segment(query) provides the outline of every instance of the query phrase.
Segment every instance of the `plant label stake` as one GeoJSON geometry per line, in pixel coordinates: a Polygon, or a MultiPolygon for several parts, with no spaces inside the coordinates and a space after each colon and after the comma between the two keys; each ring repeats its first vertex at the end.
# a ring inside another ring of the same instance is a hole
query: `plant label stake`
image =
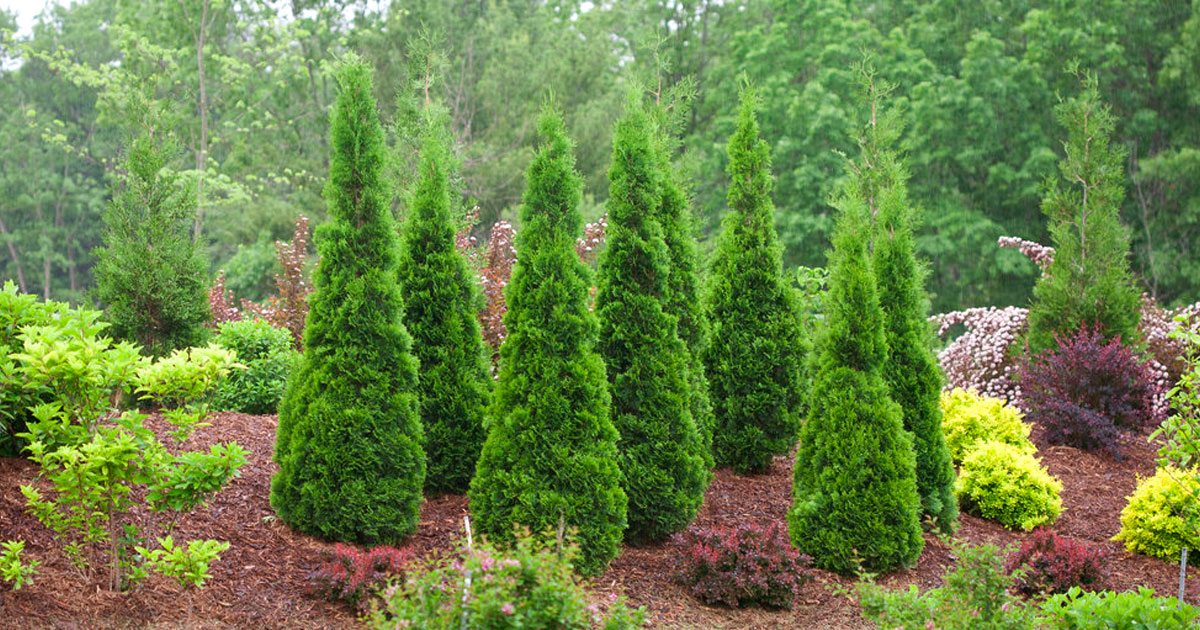
{"type": "Polygon", "coordinates": [[[1179,591],[1178,598],[1181,605],[1184,601],[1186,574],[1187,560],[1188,550],[1186,546],[1182,548],[1179,578],[1179,591]]]}

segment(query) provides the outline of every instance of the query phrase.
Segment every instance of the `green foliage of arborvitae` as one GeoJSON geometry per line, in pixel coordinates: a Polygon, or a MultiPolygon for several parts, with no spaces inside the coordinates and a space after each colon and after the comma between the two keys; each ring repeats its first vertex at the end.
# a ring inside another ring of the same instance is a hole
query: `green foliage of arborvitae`
{"type": "Polygon", "coordinates": [[[167,167],[176,149],[174,140],[150,106],[142,107],[144,131],[129,144],[121,181],[104,216],[107,231],[103,247],[95,251],[96,298],[105,306],[106,316],[112,325],[109,330],[115,337],[139,344],[147,354],[158,356],[201,343],[205,335],[204,325],[209,319],[207,266],[201,246],[193,240],[192,229],[196,211],[196,189],[167,167]]]}
{"type": "Polygon", "coordinates": [[[516,524],[537,532],[555,529],[561,524],[576,529],[581,553],[576,569],[585,574],[597,574],[617,555],[626,521],[627,500],[618,467],[617,434],[609,414],[610,399],[602,359],[595,349],[599,323],[587,305],[591,271],[575,255],[574,242],[583,227],[578,208],[581,198],[581,185],[560,113],[546,110],[538,121],[542,142],[527,171],[527,184],[519,214],[523,227],[517,237],[518,258],[506,294],[508,309],[504,320],[509,333],[501,349],[500,369],[485,442],[469,492],[471,513],[479,530],[497,541],[512,542],[516,524]]]}
{"type": "Polygon", "coordinates": [[[770,467],[773,455],[787,453],[796,440],[808,395],[804,364],[809,345],[800,325],[799,303],[791,284],[782,274],[781,250],[774,226],[774,209],[771,199],[770,151],[765,141],[759,140],[755,96],[748,89],[742,98],[736,130],[728,144],[730,185],[727,197],[729,208],[710,268],[705,308],[711,327],[711,343],[702,353],[714,413],[713,450],[716,465],[744,473],[764,472],[770,467]]]}
{"type": "Polygon", "coordinates": [[[619,435],[620,465],[629,502],[627,540],[636,543],[658,540],[687,526],[698,510],[710,477],[703,439],[691,414],[691,393],[687,367],[687,347],[678,336],[676,317],[664,310],[663,299],[668,292],[669,252],[656,214],[660,204],[661,169],[655,160],[656,129],[641,105],[631,101],[627,114],[616,125],[609,179],[607,246],[600,261],[596,308],[600,323],[599,350],[605,360],[612,398],[612,418],[619,435]]]}
{"type": "MultiPolygon", "coordinates": [[[[942,383],[940,367],[928,343],[926,297],[923,286],[923,276],[916,260],[914,234],[915,210],[909,203],[903,166],[888,145],[894,142],[897,129],[890,114],[872,120],[862,140],[863,156],[856,167],[862,175],[858,179],[874,221],[874,243],[872,265],[884,319],[888,356],[882,370],[892,398],[902,408],[904,428],[913,436],[916,461],[917,485],[924,514],[932,517],[941,531],[949,533],[953,528],[959,510],[953,490],[954,469],[942,429],[942,414],[939,402],[942,383]]],[[[872,109],[876,110],[877,101],[872,101],[872,109]]]]}
{"type": "Polygon", "coordinates": [[[1083,326],[1098,326],[1106,340],[1118,336],[1126,343],[1137,343],[1140,317],[1140,292],[1134,283],[1129,268],[1129,236],[1119,222],[1119,213],[1124,196],[1124,149],[1109,144],[1116,120],[1100,100],[1094,78],[1086,78],[1082,95],[1059,104],[1056,110],[1057,119],[1067,129],[1066,158],[1059,164],[1065,187],[1057,180],[1050,179],[1041,208],[1049,219],[1049,228],[1055,250],[1053,262],[1037,283],[1029,316],[1028,346],[1033,353],[1057,347],[1056,336],[1066,336],[1083,326]]]}
{"type": "Polygon", "coordinates": [[[866,248],[869,227],[866,204],[853,180],[837,203],[841,211],[829,263],[830,281],[825,324],[819,336],[811,405],[801,436],[794,471],[794,504],[788,514],[791,542],[814,559],[815,566],[845,574],[861,570],[877,572],[913,564],[923,548],[912,436],[902,426],[902,410],[890,397],[884,374],[887,357],[884,315],[880,307],[866,248]]]}
{"type": "Polygon", "coordinates": [[[411,353],[412,341],[402,322],[402,299],[396,282],[398,242],[381,175],[384,161],[384,139],[372,93],[370,70],[365,63],[351,56],[337,72],[339,94],[332,114],[330,179],[325,190],[331,220],[319,228],[316,239],[321,258],[316,269],[304,339],[305,352],[299,370],[292,376],[280,408],[275,457],[280,469],[272,480],[271,503],[283,520],[299,530],[328,538],[366,543],[392,543],[415,531],[426,470],[416,395],[418,363],[411,353]]]}
{"type": "Polygon", "coordinates": [[[468,489],[484,439],[484,416],[490,392],[490,371],[476,314],[479,299],[473,274],[464,257],[455,247],[455,232],[450,212],[447,149],[440,118],[431,115],[422,142],[418,179],[408,204],[408,218],[402,229],[402,245],[399,263],[399,279],[404,305],[404,324],[414,340],[413,351],[422,366],[418,385],[420,413],[425,435],[424,447],[427,461],[426,488],[432,491],[462,493],[468,489]]]}

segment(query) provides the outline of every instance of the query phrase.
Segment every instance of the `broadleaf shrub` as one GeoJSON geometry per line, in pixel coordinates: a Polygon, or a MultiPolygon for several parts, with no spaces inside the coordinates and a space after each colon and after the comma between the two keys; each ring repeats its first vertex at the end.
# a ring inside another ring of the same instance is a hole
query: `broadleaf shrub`
{"type": "Polygon", "coordinates": [[[1030,595],[1064,593],[1075,587],[1088,591],[1105,590],[1109,584],[1109,553],[1105,548],[1091,546],[1083,542],[1059,536],[1046,528],[1038,528],[1024,540],[1020,548],[1009,556],[1004,569],[1010,573],[1023,567],[1025,571],[1015,580],[1014,588],[1023,594],[1030,595]]]}
{"type": "Polygon", "coordinates": [[[25,541],[5,541],[0,544],[0,581],[10,582],[12,591],[18,590],[26,584],[30,584],[37,572],[37,567],[42,563],[33,559],[23,562],[22,555],[24,549],[25,541]]]}
{"type": "MultiPolygon", "coordinates": [[[[1177,562],[1184,545],[1190,549],[1200,549],[1200,533],[1191,525],[1188,516],[1189,506],[1194,505],[1196,495],[1200,495],[1200,481],[1194,471],[1183,471],[1171,468],[1161,468],[1154,476],[1140,480],[1133,494],[1121,514],[1121,528],[1113,540],[1124,541],[1126,550],[1132,553],[1138,553],[1177,562]]],[[[1190,554],[1189,564],[1200,565],[1199,554],[1190,554]]]]}
{"type": "Polygon", "coordinates": [[[673,536],[674,541],[684,546],[684,553],[674,559],[674,580],[687,588],[691,594],[707,604],[723,604],[734,608],[753,606],[790,609],[800,587],[813,578],[808,568],[812,559],[793,548],[783,528],[775,524],[766,527],[748,524],[732,528],[705,529],[694,527],[673,536]]]}
{"type": "Polygon", "coordinates": [[[1200,617],[1200,610],[1173,597],[1157,597],[1152,589],[1140,585],[1137,591],[1092,593],[1076,589],[1051,597],[1044,602],[1043,609],[1048,615],[1051,628],[1058,630],[1104,630],[1114,628],[1125,630],[1161,630],[1192,627],[1200,617]]]}
{"type": "Polygon", "coordinates": [[[983,442],[968,453],[962,463],[956,489],[964,511],[998,522],[1007,528],[1025,530],[1053,522],[1062,509],[1061,482],[1049,474],[1033,456],[1017,447],[999,442],[983,442]]]}
{"type": "Polygon", "coordinates": [[[1050,444],[1064,444],[1087,450],[1102,450],[1117,454],[1117,437],[1120,431],[1137,431],[1148,425],[1157,425],[1163,420],[1162,407],[1155,399],[1164,396],[1148,369],[1128,347],[1122,345],[1119,337],[1108,340],[1096,329],[1081,328],[1069,337],[1060,338],[1058,348],[1029,358],[1021,370],[1022,405],[1029,419],[1040,427],[1042,438],[1050,444]]]}
{"type": "Polygon", "coordinates": [[[361,612],[365,611],[372,595],[392,576],[400,575],[413,558],[410,548],[397,548],[389,546],[378,546],[365,550],[338,542],[332,551],[323,552],[323,560],[318,569],[310,574],[308,578],[313,593],[328,600],[345,602],[361,612]]]}
{"type": "Polygon", "coordinates": [[[212,405],[215,410],[231,410],[254,414],[274,414],[283,395],[289,373],[299,360],[299,355],[292,347],[293,336],[288,330],[276,327],[263,320],[240,320],[219,324],[213,340],[217,345],[235,352],[239,363],[245,366],[245,370],[235,370],[218,384],[212,405]]]}
{"type": "Polygon", "coordinates": [[[941,394],[940,403],[943,413],[942,426],[952,459],[960,463],[976,445],[984,441],[1004,442],[1032,455],[1037,449],[1029,439],[1031,427],[1022,420],[1023,414],[1016,408],[997,398],[980,395],[973,391],[955,389],[941,394]]]}

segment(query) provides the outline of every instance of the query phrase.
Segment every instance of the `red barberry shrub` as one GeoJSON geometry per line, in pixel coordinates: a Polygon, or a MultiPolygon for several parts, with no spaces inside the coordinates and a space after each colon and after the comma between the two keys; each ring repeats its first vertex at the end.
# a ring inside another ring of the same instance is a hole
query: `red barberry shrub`
{"type": "Polygon", "coordinates": [[[808,568],[812,558],[802,554],[791,545],[785,531],[776,523],[764,528],[757,525],[742,525],[735,528],[722,527],[709,529],[694,527],[673,536],[673,540],[684,547],[683,555],[674,559],[674,579],[688,589],[691,594],[707,604],[723,604],[731,607],[762,606],[768,608],[790,608],[800,587],[813,578],[808,568]]]}
{"type": "Polygon", "coordinates": [[[333,601],[345,602],[360,611],[365,611],[367,604],[377,587],[383,584],[387,577],[400,574],[414,557],[408,548],[399,549],[388,546],[378,546],[365,551],[342,543],[337,543],[332,552],[323,552],[323,563],[309,577],[311,592],[315,595],[333,601]]]}
{"type": "Polygon", "coordinates": [[[1050,444],[1064,444],[1087,450],[1104,450],[1119,456],[1116,440],[1119,431],[1137,431],[1148,425],[1157,426],[1163,419],[1163,406],[1156,400],[1163,395],[1148,366],[1117,338],[1107,341],[1096,328],[1083,327],[1068,338],[1058,338],[1058,348],[1028,357],[1021,369],[1020,384],[1022,395],[1021,406],[1029,419],[1041,428],[1043,440],[1050,444]]]}
{"type": "Polygon", "coordinates": [[[1109,588],[1109,565],[1110,554],[1107,549],[1091,546],[1083,542],[1059,536],[1043,527],[1036,529],[1008,559],[1004,570],[1010,574],[1020,568],[1025,567],[1023,575],[1017,576],[1013,587],[1026,596],[1063,593],[1075,586],[1086,591],[1100,591],[1109,588]]]}
{"type": "Polygon", "coordinates": [[[241,320],[242,314],[235,305],[233,293],[225,288],[225,272],[221,269],[209,291],[209,302],[211,313],[211,320],[208,325],[211,328],[215,329],[224,323],[241,320]]]}

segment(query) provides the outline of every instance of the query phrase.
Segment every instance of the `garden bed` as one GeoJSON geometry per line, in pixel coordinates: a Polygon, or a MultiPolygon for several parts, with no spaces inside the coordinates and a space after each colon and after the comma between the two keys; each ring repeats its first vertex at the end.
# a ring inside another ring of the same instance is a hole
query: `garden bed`
{"type": "MultiPolygon", "coordinates": [[[[232,547],[211,567],[212,579],[195,598],[192,619],[187,618],[187,603],[178,586],[154,575],[132,594],[110,593],[79,575],[56,548],[51,533],[26,512],[18,486],[34,479],[37,467],[23,460],[0,458],[0,539],[26,539],[25,556],[43,562],[33,584],[14,592],[0,591],[0,628],[130,628],[153,627],[243,628],[354,628],[355,616],[344,607],[306,596],[307,576],[319,564],[320,552],[333,546],[292,532],[276,519],[268,501],[269,479],[275,468],[271,458],[276,425],[276,417],[223,413],[212,417],[213,426],[199,430],[187,446],[196,449],[214,442],[234,440],[252,452],[240,475],[207,506],[182,519],[175,539],[208,538],[230,541],[232,547]]],[[[670,580],[671,562],[682,550],[671,542],[643,548],[627,548],[593,584],[597,592],[624,594],[635,605],[646,606],[653,627],[694,629],[745,628],[871,628],[852,601],[835,591],[835,585],[850,586],[853,582],[824,572],[803,588],[793,611],[731,610],[703,606],[670,580]]],[[[1112,549],[1112,586],[1119,591],[1146,584],[1161,594],[1175,594],[1178,566],[1159,560],[1125,553],[1121,544],[1108,541],[1119,530],[1119,515],[1139,476],[1153,475],[1155,449],[1139,437],[1124,444],[1125,459],[1120,461],[1066,447],[1047,447],[1037,453],[1051,473],[1062,480],[1064,512],[1052,528],[1057,533],[1112,549]]],[[[769,474],[749,478],[719,470],[696,522],[701,526],[783,523],[791,501],[791,459],[779,456],[769,474]]],[[[468,504],[464,496],[444,496],[428,498],[422,507],[418,533],[406,543],[422,554],[449,547],[462,530],[468,504]]],[[[948,547],[928,533],[918,567],[880,577],[880,583],[895,587],[916,583],[923,589],[937,585],[952,561],[948,547]]],[[[1007,531],[996,524],[963,515],[958,536],[972,542],[1006,545],[1019,542],[1025,534],[1007,531]]],[[[1189,581],[1187,601],[1200,601],[1200,580],[1189,581]]]]}

